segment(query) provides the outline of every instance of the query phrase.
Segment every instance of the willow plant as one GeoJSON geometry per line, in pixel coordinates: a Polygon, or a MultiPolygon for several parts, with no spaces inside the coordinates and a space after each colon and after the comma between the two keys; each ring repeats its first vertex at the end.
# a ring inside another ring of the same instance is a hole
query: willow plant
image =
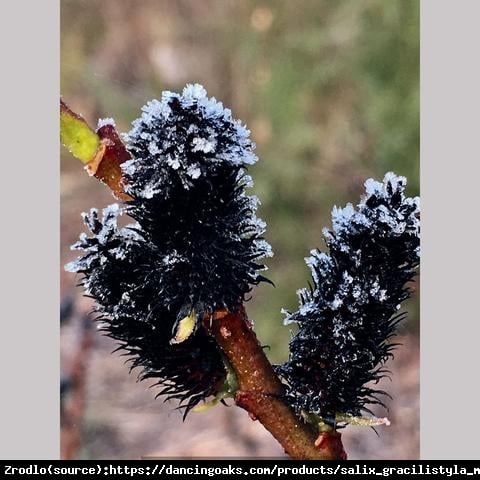
{"type": "Polygon", "coordinates": [[[366,192],[358,205],[332,210],[332,230],[323,230],[327,251],[314,250],[306,260],[312,272],[312,286],[299,292],[300,304],[297,312],[284,311],[286,324],[294,322],[300,327],[291,340],[289,360],[282,365],[270,365],[243,307],[251,289],[261,282],[270,282],[264,275],[264,258],[273,254],[264,237],[266,225],[256,214],[258,199],[246,193],[253,183],[246,169],[257,161],[249,130],[232,116],[232,112],[206,93],[201,85],[187,85],[181,94],[165,91],[160,99],[147,103],[129,132],[120,137],[112,119],[100,120],[96,131],[61,101],[61,140],[71,153],[85,163],[87,171],[111,188],[118,201],[100,211],[94,208],[82,215],[88,231],[72,246],[82,254],[65,268],[80,275],[85,293],[94,299],[101,329],[118,342],[118,347],[131,357],[131,368],[140,368],[139,378],[152,380],[158,385],[158,396],[178,401],[185,414],[231,399],[267,428],[291,457],[302,459],[346,459],[339,431],[349,424],[373,426],[388,423],[387,418],[376,418],[368,407],[382,403],[383,392],[373,386],[388,372],[384,367],[396,344],[390,342],[404,313],[398,313],[401,303],[411,295],[407,285],[414,277],[419,260],[419,199],[405,196],[406,179],[388,172],[382,182],[366,180],[366,192]],[[117,219],[124,214],[133,222],[120,228],[117,219]]]}

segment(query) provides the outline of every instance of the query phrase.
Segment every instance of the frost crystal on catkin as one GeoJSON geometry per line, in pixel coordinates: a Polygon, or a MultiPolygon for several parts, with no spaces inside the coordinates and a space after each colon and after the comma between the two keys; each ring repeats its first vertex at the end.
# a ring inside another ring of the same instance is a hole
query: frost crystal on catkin
{"type": "Polygon", "coordinates": [[[133,356],[133,366],[143,367],[142,377],[154,377],[164,388],[161,392],[172,398],[180,398],[189,409],[201,400],[217,392],[225,376],[225,369],[219,349],[203,328],[202,322],[218,309],[236,310],[253,285],[265,279],[259,272],[265,268],[258,260],[271,254],[270,246],[263,238],[265,223],[255,216],[258,200],[244,192],[252,183],[244,168],[256,161],[248,130],[232,117],[231,112],[214,99],[207,98],[205,90],[200,85],[188,85],[181,94],[164,91],[161,101],[153,100],[143,107],[141,117],[133,122],[133,129],[123,137],[132,159],[122,164],[125,191],[132,197],[124,206],[113,205],[105,209],[102,221],[94,209],[83,218],[92,236],[83,234],[74,248],[84,250],[84,255],[66,267],[71,271],[83,273],[85,290],[97,301],[105,332],[120,342],[121,348],[133,356]],[[121,228],[117,227],[117,216],[123,213],[134,219],[137,223],[121,228]]]}
{"type": "Polygon", "coordinates": [[[142,108],[143,113],[141,117],[133,122],[133,129],[124,136],[133,160],[122,165],[126,180],[126,192],[136,197],[148,199],[158,194],[168,196],[177,194],[179,187],[185,191],[208,182],[212,175],[221,175],[226,170],[237,170],[257,162],[257,156],[253,153],[254,145],[249,138],[250,132],[238,121],[233,119],[231,111],[213,98],[208,98],[204,88],[198,84],[186,86],[182,95],[167,91],[162,94],[162,100],[152,100],[142,108]]]}
{"type": "Polygon", "coordinates": [[[332,424],[337,414],[361,415],[363,411],[370,412],[366,405],[382,404],[380,395],[385,394],[366,384],[379,380],[387,372],[382,366],[391,355],[394,345],[389,342],[404,314],[398,312],[400,305],[411,294],[405,284],[413,279],[419,263],[419,199],[405,197],[406,178],[387,173],[382,183],[370,179],[365,183],[366,195],[355,209],[350,203],[344,208],[334,208],[332,212],[332,230],[324,229],[324,236],[329,252],[312,251],[306,262],[312,272],[313,288],[299,290],[300,308],[295,312],[286,312],[286,323],[296,322],[300,328],[291,341],[289,361],[277,368],[286,385],[288,400],[298,413],[318,415],[332,424]]]}

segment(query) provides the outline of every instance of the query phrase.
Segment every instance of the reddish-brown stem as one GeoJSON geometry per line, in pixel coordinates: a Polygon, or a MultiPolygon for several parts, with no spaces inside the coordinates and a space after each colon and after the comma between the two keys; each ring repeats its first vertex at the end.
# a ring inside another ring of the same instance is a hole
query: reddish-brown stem
{"type": "Polygon", "coordinates": [[[235,395],[235,403],[247,411],[252,418],[258,420],[279,442],[290,457],[297,459],[337,460],[346,458],[341,439],[341,435],[337,432],[326,432],[319,435],[312,427],[301,420],[282,399],[283,387],[266,356],[245,313],[243,308],[234,313],[223,313],[217,312],[212,320],[206,321],[206,326],[218,343],[236,374],[238,383],[238,389],[235,395]]]}

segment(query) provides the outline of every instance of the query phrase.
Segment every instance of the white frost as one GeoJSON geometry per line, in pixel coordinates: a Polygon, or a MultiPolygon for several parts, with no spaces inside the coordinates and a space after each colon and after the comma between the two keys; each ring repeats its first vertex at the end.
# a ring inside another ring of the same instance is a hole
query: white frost
{"type": "Polygon", "coordinates": [[[97,130],[105,126],[110,125],[114,127],[116,127],[116,124],[113,118],[102,118],[104,119],[99,119],[97,125],[97,130]]]}
{"type": "Polygon", "coordinates": [[[183,90],[183,96],[185,97],[197,99],[204,98],[207,96],[207,92],[205,88],[201,85],[197,83],[193,84],[187,84],[183,90]]]}
{"type": "Polygon", "coordinates": [[[192,151],[195,152],[211,153],[215,151],[217,143],[215,139],[211,137],[207,139],[200,137],[195,137],[192,141],[192,147],[193,145],[192,151]]]}
{"type": "Polygon", "coordinates": [[[198,165],[190,165],[187,169],[186,174],[191,177],[189,178],[195,179],[199,178],[201,175],[201,170],[198,165]]]}
{"type": "Polygon", "coordinates": [[[343,300],[337,296],[336,295],[334,299],[331,303],[332,310],[338,310],[339,307],[343,304],[343,300]]]}

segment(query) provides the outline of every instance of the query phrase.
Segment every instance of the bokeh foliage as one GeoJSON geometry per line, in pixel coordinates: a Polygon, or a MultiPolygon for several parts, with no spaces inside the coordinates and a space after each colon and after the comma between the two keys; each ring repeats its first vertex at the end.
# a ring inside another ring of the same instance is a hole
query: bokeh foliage
{"type": "MultiPolygon", "coordinates": [[[[254,191],[261,198],[260,216],[268,222],[267,238],[275,251],[268,274],[277,287],[261,286],[255,290],[248,308],[262,342],[271,346],[270,355],[275,362],[285,358],[290,329],[282,326],[281,307],[294,308],[297,303],[295,290],[306,285],[309,273],[303,259],[313,247],[323,248],[320,228],[328,226],[331,206],[358,201],[364,180],[370,176],[381,178],[389,169],[408,177],[410,195],[419,194],[419,2],[415,0],[303,0],[237,1],[231,0],[125,1],[62,0],[62,93],[67,102],[91,121],[104,116],[114,117],[120,129],[126,132],[131,121],[138,116],[140,106],[166,89],[179,91],[188,82],[201,82],[210,94],[224,101],[251,129],[260,160],[251,170],[255,183],[254,191]]],[[[418,301],[409,305],[410,314],[409,327],[414,329],[418,321],[418,301]]],[[[66,155],[61,168],[69,169],[66,155]]],[[[92,196],[92,206],[102,207],[92,196]]]]}

